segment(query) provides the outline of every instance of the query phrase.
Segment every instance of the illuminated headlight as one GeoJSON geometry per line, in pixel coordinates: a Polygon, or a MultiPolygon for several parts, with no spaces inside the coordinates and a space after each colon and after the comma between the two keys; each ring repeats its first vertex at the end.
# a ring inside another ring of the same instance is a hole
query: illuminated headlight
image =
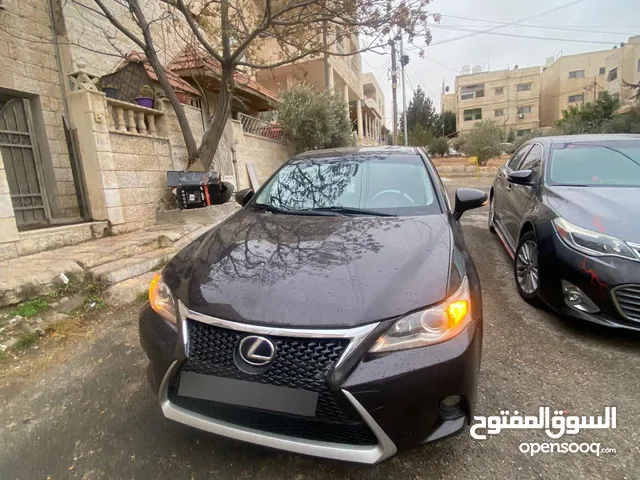
{"type": "Polygon", "coordinates": [[[168,321],[174,324],[176,323],[176,309],[173,297],[168,287],[162,278],[161,274],[157,274],[152,281],[149,287],[149,300],[151,308],[168,321]]]}
{"type": "Polygon", "coordinates": [[[637,258],[632,249],[623,240],[599,232],[593,231],[576,226],[561,217],[556,217],[553,221],[554,226],[560,238],[570,247],[588,255],[603,256],[618,256],[635,260],[637,258]]]}
{"type": "Polygon", "coordinates": [[[471,309],[469,287],[467,277],[464,277],[461,285],[457,292],[443,303],[408,315],[395,322],[388,331],[379,338],[369,351],[373,353],[379,353],[420,347],[437,344],[448,340],[454,337],[464,330],[471,320],[471,309]]]}

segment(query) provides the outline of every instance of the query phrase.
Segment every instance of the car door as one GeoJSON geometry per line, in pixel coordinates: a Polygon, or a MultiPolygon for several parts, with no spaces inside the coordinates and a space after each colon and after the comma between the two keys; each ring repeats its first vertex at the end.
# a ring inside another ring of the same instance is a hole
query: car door
{"type": "MultiPolygon", "coordinates": [[[[514,248],[517,244],[520,227],[528,205],[535,196],[535,187],[531,185],[521,185],[512,183],[507,181],[508,185],[505,187],[504,206],[505,217],[503,223],[514,248]]],[[[517,170],[533,170],[533,174],[531,182],[536,186],[540,180],[541,165],[543,153],[543,149],[542,145],[538,143],[534,143],[528,151],[525,157],[517,166],[517,170]]]]}
{"type": "Polygon", "coordinates": [[[519,165],[524,159],[527,153],[531,149],[531,144],[527,143],[519,148],[508,161],[508,162],[499,169],[494,186],[494,222],[498,223],[501,230],[505,230],[504,226],[505,218],[509,218],[509,212],[505,212],[505,199],[511,187],[507,179],[507,175],[513,171],[517,170],[519,165]]]}

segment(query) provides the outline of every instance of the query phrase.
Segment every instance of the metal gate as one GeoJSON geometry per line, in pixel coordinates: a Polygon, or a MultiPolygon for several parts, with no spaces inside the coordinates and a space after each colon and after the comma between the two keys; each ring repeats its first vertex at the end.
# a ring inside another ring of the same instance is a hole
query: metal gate
{"type": "Polygon", "coordinates": [[[29,100],[20,98],[0,96],[0,148],[3,159],[15,216],[18,227],[24,229],[48,224],[51,217],[50,209],[46,196],[38,147],[34,131],[33,118],[31,112],[29,100]]]}

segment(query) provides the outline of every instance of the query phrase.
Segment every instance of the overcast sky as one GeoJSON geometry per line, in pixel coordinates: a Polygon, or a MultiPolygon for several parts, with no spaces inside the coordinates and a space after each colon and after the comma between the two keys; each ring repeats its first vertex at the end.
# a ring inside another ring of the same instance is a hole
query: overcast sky
{"type": "MultiPolygon", "coordinates": [[[[636,0],[434,0],[430,6],[431,12],[443,14],[442,21],[431,29],[433,37],[432,46],[425,48],[425,58],[418,57],[419,49],[405,43],[406,53],[410,55],[410,65],[406,68],[407,80],[407,105],[413,94],[412,90],[420,86],[434,102],[438,112],[440,108],[440,94],[443,81],[453,88],[455,77],[464,65],[481,65],[484,71],[529,66],[544,65],[547,57],[610,49],[616,44],[627,41],[628,37],[640,34],[640,5],[636,0]],[[550,38],[555,40],[536,39],[497,35],[477,34],[467,38],[451,41],[446,40],[470,34],[469,31],[452,29],[485,30],[506,23],[514,22],[533,16],[537,17],[522,21],[520,25],[509,26],[496,29],[495,33],[550,38]],[[538,15],[564,5],[569,5],[543,15],[538,15]],[[581,43],[566,40],[578,40],[591,43],[581,43]],[[446,15],[466,18],[453,18],[446,15]]],[[[384,91],[388,126],[392,124],[390,68],[390,54],[380,55],[368,52],[363,55],[362,72],[373,72],[384,91]]],[[[402,111],[401,88],[398,89],[398,111],[402,111]]]]}

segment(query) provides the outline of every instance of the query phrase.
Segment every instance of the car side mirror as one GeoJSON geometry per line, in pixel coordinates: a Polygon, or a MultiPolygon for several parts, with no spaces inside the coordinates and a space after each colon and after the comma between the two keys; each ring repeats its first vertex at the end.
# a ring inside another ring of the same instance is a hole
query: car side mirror
{"type": "Polygon", "coordinates": [[[454,216],[458,221],[464,212],[468,210],[478,208],[483,206],[488,202],[488,197],[486,193],[480,190],[467,188],[458,188],[455,193],[455,201],[454,216]]]}
{"type": "Polygon", "coordinates": [[[254,191],[250,188],[246,188],[248,189],[243,189],[238,191],[235,196],[236,202],[242,206],[244,207],[252,198],[254,194],[254,191]]]}
{"type": "Polygon", "coordinates": [[[532,185],[532,180],[534,173],[532,170],[521,170],[519,171],[515,171],[507,175],[507,180],[512,183],[522,185],[532,185]]]}

